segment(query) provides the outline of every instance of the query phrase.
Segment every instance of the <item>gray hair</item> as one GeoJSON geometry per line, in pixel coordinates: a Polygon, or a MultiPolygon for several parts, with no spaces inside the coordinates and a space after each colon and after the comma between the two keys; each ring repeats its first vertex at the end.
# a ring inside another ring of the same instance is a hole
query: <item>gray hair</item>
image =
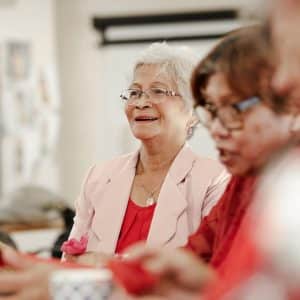
{"type": "Polygon", "coordinates": [[[161,68],[160,72],[164,74],[168,74],[175,83],[185,103],[188,108],[192,108],[193,104],[193,97],[191,92],[190,81],[192,72],[198,61],[198,60],[195,54],[189,47],[183,46],[171,46],[164,42],[154,43],[144,50],[136,60],[134,68],[134,73],[137,68],[143,65],[159,65],[161,68]]]}

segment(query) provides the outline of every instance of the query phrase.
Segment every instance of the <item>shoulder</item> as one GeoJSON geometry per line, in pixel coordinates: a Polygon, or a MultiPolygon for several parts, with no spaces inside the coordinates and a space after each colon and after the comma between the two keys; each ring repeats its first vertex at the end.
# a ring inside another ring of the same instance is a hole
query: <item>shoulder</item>
{"type": "Polygon", "coordinates": [[[195,162],[195,168],[203,171],[205,170],[207,173],[208,174],[218,174],[224,171],[225,171],[225,169],[223,165],[221,163],[214,159],[197,155],[195,162]]]}
{"type": "Polygon", "coordinates": [[[104,162],[98,163],[90,167],[88,174],[88,179],[89,183],[92,183],[97,182],[102,178],[108,178],[113,175],[117,173],[129,164],[134,163],[135,159],[137,155],[137,151],[118,156],[114,158],[104,162]]]}
{"type": "Polygon", "coordinates": [[[192,170],[191,170],[193,174],[198,175],[204,176],[207,178],[214,178],[219,176],[226,177],[228,180],[230,176],[222,164],[218,161],[214,159],[202,156],[190,150],[194,158],[194,161],[192,170]]]}
{"type": "Polygon", "coordinates": [[[217,161],[213,159],[202,156],[190,150],[190,156],[193,157],[193,163],[188,175],[190,181],[193,187],[197,193],[201,190],[205,190],[208,196],[212,192],[219,190],[221,192],[215,197],[218,198],[221,196],[229,181],[231,177],[222,164],[217,161]]]}

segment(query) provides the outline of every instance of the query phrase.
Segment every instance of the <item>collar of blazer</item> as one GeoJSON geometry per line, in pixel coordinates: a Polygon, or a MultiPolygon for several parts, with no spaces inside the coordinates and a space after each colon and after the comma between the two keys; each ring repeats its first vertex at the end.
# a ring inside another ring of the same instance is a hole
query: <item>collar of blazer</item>
{"type": "MultiPolygon", "coordinates": [[[[139,151],[135,152],[123,157],[113,166],[109,169],[102,171],[109,175],[105,178],[105,186],[103,187],[103,181],[99,183],[98,187],[92,196],[95,213],[92,223],[92,229],[99,239],[100,246],[99,250],[108,253],[113,253],[115,248],[126,210],[132,184],[135,174],[135,168],[139,151]]],[[[162,245],[172,238],[176,231],[177,220],[180,215],[187,205],[186,199],[177,186],[183,182],[188,173],[192,168],[197,156],[193,153],[188,145],[185,145],[178,154],[171,166],[162,186],[148,236],[148,240],[153,244],[162,245]]]]}

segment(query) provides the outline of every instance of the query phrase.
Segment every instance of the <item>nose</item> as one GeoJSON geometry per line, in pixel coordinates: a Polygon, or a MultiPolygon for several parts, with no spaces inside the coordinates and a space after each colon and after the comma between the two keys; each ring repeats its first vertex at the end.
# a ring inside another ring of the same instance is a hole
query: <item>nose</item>
{"type": "Polygon", "coordinates": [[[147,108],[152,106],[148,96],[146,93],[142,93],[139,99],[136,99],[134,103],[131,105],[134,105],[136,108],[141,109],[147,108]]]}
{"type": "Polygon", "coordinates": [[[213,139],[216,140],[222,139],[227,137],[230,135],[230,131],[225,127],[219,119],[220,118],[215,118],[212,122],[212,123],[209,129],[210,131],[210,133],[213,139]]]}

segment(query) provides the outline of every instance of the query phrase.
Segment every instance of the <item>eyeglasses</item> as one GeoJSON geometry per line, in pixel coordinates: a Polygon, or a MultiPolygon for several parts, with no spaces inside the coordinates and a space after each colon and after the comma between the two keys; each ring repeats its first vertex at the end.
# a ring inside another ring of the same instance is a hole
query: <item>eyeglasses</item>
{"type": "Polygon", "coordinates": [[[243,125],[243,120],[242,113],[254,106],[261,103],[261,99],[254,96],[237,103],[232,104],[217,108],[215,105],[208,103],[203,106],[204,107],[199,106],[195,110],[201,124],[207,128],[210,129],[213,122],[216,118],[220,121],[225,128],[231,131],[234,130],[238,130],[242,129],[243,125]]]}
{"type": "Polygon", "coordinates": [[[162,88],[154,87],[148,89],[144,91],[140,89],[130,89],[124,90],[120,96],[121,99],[125,101],[128,105],[135,105],[137,100],[140,100],[143,94],[145,94],[152,104],[153,103],[158,104],[164,100],[166,96],[181,96],[181,95],[171,90],[169,90],[162,88]]]}

